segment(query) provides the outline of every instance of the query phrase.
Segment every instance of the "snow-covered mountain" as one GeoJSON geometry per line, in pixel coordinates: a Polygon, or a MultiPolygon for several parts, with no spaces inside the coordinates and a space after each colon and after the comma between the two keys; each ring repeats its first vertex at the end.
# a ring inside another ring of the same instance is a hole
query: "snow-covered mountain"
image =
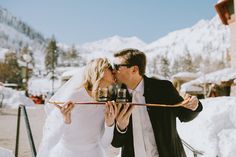
{"type": "Polygon", "coordinates": [[[101,57],[105,57],[105,56],[111,59],[113,55],[113,53],[126,48],[134,48],[143,50],[142,49],[147,45],[143,41],[136,37],[125,37],[117,36],[118,35],[111,37],[96,41],[87,43],[80,45],[76,45],[76,49],[77,48],[79,52],[81,52],[83,57],[87,59],[85,60],[90,60],[94,58],[101,57]]]}
{"type": "Polygon", "coordinates": [[[22,21],[18,18],[10,13],[9,11],[5,9],[0,6],[0,38],[1,42],[0,43],[0,47],[4,48],[13,49],[11,48],[17,49],[21,48],[23,46],[28,45],[33,48],[37,47],[38,48],[39,47],[46,42],[46,40],[41,33],[40,33],[26,23],[22,21]]]}
{"type": "Polygon", "coordinates": [[[145,52],[154,54],[159,53],[163,55],[167,55],[168,58],[173,60],[177,56],[183,56],[187,53],[190,53],[192,57],[202,56],[202,58],[207,58],[218,59],[218,60],[222,59],[222,55],[225,56],[230,45],[229,38],[229,28],[222,24],[217,15],[213,19],[209,20],[201,20],[192,27],[179,30],[172,32],[165,36],[149,44],[145,48],[145,52]]]}
{"type": "Polygon", "coordinates": [[[112,53],[119,50],[126,48],[136,48],[142,50],[148,54],[146,55],[150,58],[158,54],[161,55],[167,55],[168,59],[173,60],[177,57],[183,56],[188,52],[194,58],[201,56],[203,58],[210,58],[220,60],[225,59],[228,50],[230,46],[229,37],[229,28],[221,23],[221,22],[217,15],[210,20],[201,20],[197,23],[191,27],[179,30],[172,32],[161,38],[151,43],[147,44],[137,37],[125,37],[115,36],[97,41],[91,42],[80,45],[76,45],[77,49],[81,52],[85,52],[91,55],[95,55],[97,52],[101,52],[106,55],[108,53],[112,53]]]}
{"type": "MultiPolygon", "coordinates": [[[[77,49],[82,53],[84,52],[84,57],[88,59],[105,56],[111,58],[113,53],[122,49],[127,48],[136,48],[144,51],[147,55],[149,66],[156,64],[154,60],[159,58],[159,56],[165,56],[169,61],[169,69],[174,69],[172,68],[177,60],[181,64],[180,58],[187,56],[188,54],[192,57],[192,61],[200,65],[202,62],[203,71],[208,72],[216,70],[220,66],[227,66],[227,61],[229,53],[230,41],[229,42],[230,35],[229,28],[222,24],[218,16],[214,16],[211,20],[201,20],[191,27],[190,28],[186,28],[172,32],[161,38],[149,44],[145,43],[136,37],[125,38],[119,36],[115,36],[101,40],[81,45],[76,45],[77,49]],[[212,67],[211,64],[214,64],[216,69],[212,68],[205,70],[204,67],[212,67]],[[203,64],[207,63],[207,65],[203,64]]],[[[169,72],[174,73],[174,70],[169,72]]]]}
{"type": "Polygon", "coordinates": [[[1,56],[0,54],[1,59],[7,51],[7,50],[18,51],[25,46],[28,46],[30,50],[32,50],[34,55],[36,66],[41,65],[42,59],[40,60],[41,57],[44,56],[43,50],[44,50],[47,40],[43,37],[44,36],[26,23],[22,21],[18,18],[13,15],[7,10],[3,8],[0,5],[0,50],[1,56]]]}
{"type": "Polygon", "coordinates": [[[136,37],[126,37],[114,36],[112,37],[111,37],[97,41],[83,44],[82,46],[81,44],[81,48],[88,51],[89,52],[97,51],[112,52],[120,50],[126,48],[133,48],[142,49],[147,45],[143,41],[136,37]]]}

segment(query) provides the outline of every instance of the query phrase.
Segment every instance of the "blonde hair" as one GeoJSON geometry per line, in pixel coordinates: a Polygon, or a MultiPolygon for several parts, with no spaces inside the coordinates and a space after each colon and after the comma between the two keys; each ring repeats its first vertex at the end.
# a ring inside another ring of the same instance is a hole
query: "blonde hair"
{"type": "Polygon", "coordinates": [[[103,58],[98,58],[90,61],[86,66],[83,77],[82,85],[87,91],[91,91],[92,93],[92,97],[96,100],[97,100],[98,94],[98,89],[101,81],[104,75],[104,73],[105,69],[109,68],[111,65],[108,60],[109,59],[103,58]]]}

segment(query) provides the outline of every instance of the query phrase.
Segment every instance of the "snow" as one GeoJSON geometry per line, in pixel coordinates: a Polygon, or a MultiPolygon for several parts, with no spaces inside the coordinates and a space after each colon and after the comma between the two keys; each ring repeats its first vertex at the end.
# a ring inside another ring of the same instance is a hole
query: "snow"
{"type": "Polygon", "coordinates": [[[208,83],[212,83],[219,84],[220,86],[221,82],[223,82],[231,80],[234,80],[235,83],[236,75],[236,70],[232,68],[226,68],[221,70],[220,70],[207,74],[204,75],[196,79],[183,84],[182,84],[181,88],[181,92],[192,91],[201,91],[203,90],[202,87],[200,87],[201,84],[208,83]]]}
{"type": "MultiPolygon", "coordinates": [[[[30,94],[35,95],[48,95],[52,90],[52,80],[48,77],[31,77],[28,82],[28,89],[30,94]]],[[[65,82],[63,81],[66,81],[73,76],[77,74],[81,74],[79,75],[82,76],[84,68],[85,67],[61,67],[56,70],[58,77],[58,78],[54,80],[54,92],[58,90],[65,82]]]]}
{"type": "Polygon", "coordinates": [[[12,151],[4,148],[0,147],[0,157],[14,157],[14,155],[12,151]]]}
{"type": "Polygon", "coordinates": [[[236,77],[236,70],[232,68],[228,68],[224,69],[214,72],[207,74],[206,75],[199,78],[200,79],[194,80],[197,82],[199,81],[201,83],[214,83],[219,84],[221,82],[228,81],[232,79],[235,79],[236,77]]]}
{"type": "MultiPolygon", "coordinates": [[[[203,110],[192,122],[184,123],[178,122],[178,130],[180,137],[196,149],[204,152],[204,157],[217,157],[215,156],[224,157],[235,157],[236,149],[236,108],[236,97],[219,97],[215,98],[211,98],[200,100],[203,105],[203,110]]],[[[188,157],[193,155],[189,154],[188,157]]]]}
{"type": "MultiPolygon", "coordinates": [[[[45,95],[49,94],[47,93],[52,91],[52,80],[49,79],[45,77],[43,78],[31,78],[28,83],[28,89],[30,94],[37,95],[45,94],[47,94],[45,95]]],[[[60,86],[60,80],[54,80],[54,86],[55,90],[59,88],[60,86]]]]}
{"type": "Polygon", "coordinates": [[[61,76],[62,78],[65,77],[71,77],[79,73],[82,75],[84,70],[84,67],[79,67],[81,68],[76,67],[78,68],[74,68],[70,70],[64,72],[61,76]]]}
{"type": "Polygon", "coordinates": [[[188,84],[186,82],[185,86],[181,86],[181,90],[180,88],[181,93],[194,92],[196,92],[203,93],[203,89],[204,91],[203,87],[196,85],[194,85],[188,84]]]}
{"type": "Polygon", "coordinates": [[[111,53],[107,51],[102,50],[98,51],[96,50],[91,51],[89,51],[93,53],[90,53],[82,54],[80,55],[88,60],[86,61],[89,61],[96,58],[104,58],[105,57],[111,60],[113,57],[113,53],[111,53]]]}
{"type": "Polygon", "coordinates": [[[151,53],[166,55],[171,60],[179,56],[184,56],[184,53],[189,52],[194,58],[200,55],[203,59],[206,58],[212,57],[215,59],[220,60],[222,56],[226,53],[226,50],[230,47],[229,34],[229,28],[223,25],[217,15],[211,20],[201,20],[192,27],[179,30],[172,32],[161,38],[149,44],[144,48],[144,52],[151,53]]]}
{"type": "MultiPolygon", "coordinates": [[[[196,79],[183,84],[181,87],[181,91],[187,91],[196,90],[195,87],[201,84],[208,83],[212,83],[219,84],[220,86],[221,82],[232,80],[235,80],[236,78],[236,70],[232,68],[226,68],[224,69],[207,74],[204,75],[196,79]]],[[[200,87],[196,87],[199,88],[200,91],[200,87]]]]}
{"type": "Polygon", "coordinates": [[[34,104],[34,102],[32,100],[25,96],[23,91],[17,91],[13,89],[4,87],[2,86],[0,86],[0,94],[1,98],[2,98],[4,99],[0,99],[0,103],[2,100],[2,106],[5,108],[17,108],[19,105],[24,104],[26,106],[33,106],[34,104]]]}
{"type": "Polygon", "coordinates": [[[6,54],[9,50],[8,49],[0,48],[0,62],[2,60],[3,61],[5,57],[5,52],[6,54]]]}
{"type": "Polygon", "coordinates": [[[8,32],[8,34],[7,34],[9,38],[8,40],[14,40],[12,39],[17,40],[21,41],[19,40],[21,40],[25,42],[29,42],[27,43],[32,44],[32,42],[27,36],[23,34],[18,32],[18,31],[11,27],[4,24],[0,23],[0,33],[1,31],[4,32],[8,32]]]}
{"type": "Polygon", "coordinates": [[[136,37],[122,37],[115,35],[117,36],[115,36],[101,40],[93,42],[83,44],[81,47],[84,49],[85,49],[90,52],[91,52],[95,51],[93,50],[100,51],[112,52],[127,48],[132,48],[141,49],[146,46],[146,43],[145,43],[138,38],[136,37]]]}
{"type": "Polygon", "coordinates": [[[188,79],[192,80],[190,79],[195,79],[201,75],[201,73],[197,73],[185,72],[180,72],[172,76],[172,79],[177,79],[190,80],[188,79]]]}

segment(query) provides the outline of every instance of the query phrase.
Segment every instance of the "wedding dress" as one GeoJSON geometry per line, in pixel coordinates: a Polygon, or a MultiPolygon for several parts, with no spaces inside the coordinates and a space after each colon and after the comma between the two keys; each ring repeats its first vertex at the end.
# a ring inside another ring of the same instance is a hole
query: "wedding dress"
{"type": "MultiPolygon", "coordinates": [[[[72,111],[71,116],[72,121],[71,124],[65,124],[60,110],[56,108],[53,104],[46,104],[46,110],[47,116],[45,124],[43,131],[43,137],[39,148],[37,157],[102,157],[106,156],[105,150],[110,144],[112,140],[114,127],[106,127],[104,120],[104,106],[86,105],[75,105],[75,107],[72,111]]],[[[89,102],[94,101],[87,93],[87,92],[84,88],[79,86],[81,84],[80,81],[81,74],[76,76],[75,76],[64,85],[49,101],[66,101],[71,100],[75,102],[89,102]]]]}

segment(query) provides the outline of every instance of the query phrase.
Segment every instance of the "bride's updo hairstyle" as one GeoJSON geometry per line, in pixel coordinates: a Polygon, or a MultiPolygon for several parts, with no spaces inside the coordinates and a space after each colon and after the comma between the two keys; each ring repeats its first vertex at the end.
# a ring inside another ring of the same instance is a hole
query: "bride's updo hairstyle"
{"type": "Polygon", "coordinates": [[[87,64],[85,68],[82,82],[82,86],[88,91],[91,91],[92,93],[92,97],[96,100],[97,100],[98,90],[100,83],[104,75],[104,72],[106,69],[111,67],[111,65],[107,59],[105,58],[97,58],[92,60],[87,64]]]}

